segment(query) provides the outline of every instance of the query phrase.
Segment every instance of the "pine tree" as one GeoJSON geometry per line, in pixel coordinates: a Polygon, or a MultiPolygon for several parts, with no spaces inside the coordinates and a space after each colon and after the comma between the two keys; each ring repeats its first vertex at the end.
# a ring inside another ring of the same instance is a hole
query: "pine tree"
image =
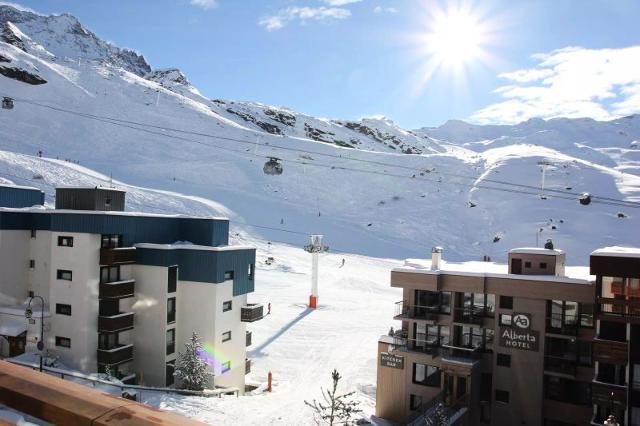
{"type": "Polygon", "coordinates": [[[324,400],[324,404],[314,399],[311,403],[305,400],[304,403],[314,410],[314,417],[317,425],[328,425],[332,426],[343,425],[350,425],[355,423],[351,416],[361,412],[357,407],[357,403],[350,399],[356,392],[351,392],[340,395],[337,394],[337,389],[341,376],[335,368],[332,373],[332,380],[333,382],[331,390],[325,390],[321,387],[321,392],[324,400]]]}
{"type": "Polygon", "coordinates": [[[204,389],[210,375],[207,364],[201,356],[204,351],[202,344],[196,332],[193,332],[191,339],[185,345],[185,351],[179,353],[176,364],[174,375],[179,382],[180,389],[184,389],[200,391],[204,389]]]}
{"type": "Polygon", "coordinates": [[[426,418],[426,426],[449,426],[449,421],[445,412],[444,406],[440,401],[435,408],[435,410],[432,415],[426,418]]]}

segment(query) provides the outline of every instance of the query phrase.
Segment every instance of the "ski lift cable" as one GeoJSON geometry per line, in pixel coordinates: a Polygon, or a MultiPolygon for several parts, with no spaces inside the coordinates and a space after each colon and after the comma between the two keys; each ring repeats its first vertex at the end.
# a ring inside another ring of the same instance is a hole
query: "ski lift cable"
{"type": "MultiPolygon", "coordinates": [[[[108,117],[74,111],[49,105],[26,99],[16,99],[18,101],[66,113],[74,114],[88,118],[101,119],[147,127],[168,131],[219,139],[254,145],[257,143],[240,139],[168,127],[120,119],[112,117],[108,117]]],[[[259,145],[276,149],[305,153],[334,158],[385,166],[421,172],[423,169],[371,160],[367,160],[349,157],[344,157],[337,155],[314,151],[305,150],[297,148],[272,145],[266,144],[259,145]]],[[[530,185],[519,184],[492,179],[485,179],[485,181],[498,184],[538,190],[538,187],[530,185]]],[[[639,202],[630,201],[601,196],[591,194],[592,197],[624,204],[631,206],[637,205],[640,206],[639,202]]],[[[477,177],[473,176],[439,171],[432,171],[431,173],[441,174],[441,175],[477,180],[477,177]]],[[[547,189],[548,192],[552,192],[580,196],[580,193],[571,192],[554,189],[547,189]]]]}
{"type": "MultiPolygon", "coordinates": [[[[297,164],[356,172],[386,176],[425,181],[474,188],[486,189],[520,194],[537,196],[538,192],[530,192],[522,190],[471,184],[449,182],[421,177],[417,177],[395,174],[389,172],[349,168],[350,167],[328,165],[320,163],[294,160],[287,160],[288,162],[297,164]]],[[[262,156],[217,145],[210,144],[195,140],[168,134],[126,124],[112,121],[111,119],[105,119],[82,113],[76,113],[78,115],[108,124],[140,131],[151,134],[164,137],[202,145],[207,147],[220,149],[240,155],[262,157],[262,156]]],[[[606,204],[619,207],[640,207],[640,202],[637,206],[628,204],[629,202],[622,200],[618,200],[615,202],[608,202],[600,201],[599,204],[606,204]]],[[[553,198],[564,199],[574,201],[574,197],[570,197],[565,195],[548,195],[553,198]]],[[[537,190],[537,187],[531,187],[537,190]]]]}
{"type": "MultiPolygon", "coordinates": [[[[152,134],[198,144],[209,147],[228,151],[247,156],[247,153],[216,145],[209,144],[199,141],[143,128],[146,127],[202,136],[242,143],[255,144],[255,142],[245,141],[240,139],[170,128],[108,117],[104,117],[65,109],[22,99],[16,99],[22,102],[91,119],[109,124],[141,131],[152,134]]],[[[370,160],[359,159],[348,157],[343,157],[324,153],[268,144],[259,145],[279,149],[300,152],[339,159],[343,159],[416,171],[424,171],[422,169],[370,160]]],[[[286,161],[305,165],[309,165],[367,173],[382,174],[386,175],[414,179],[410,176],[396,175],[385,172],[378,172],[369,170],[355,169],[339,166],[330,166],[307,162],[302,162],[295,160],[286,160],[286,161]]],[[[621,207],[640,207],[640,202],[630,201],[598,196],[591,194],[592,198],[611,201],[611,203],[603,202],[598,203],[613,205],[621,207]]],[[[538,193],[512,190],[505,188],[489,187],[482,185],[467,185],[463,186],[505,191],[530,195],[538,195],[538,193]]],[[[495,180],[485,179],[486,182],[495,183],[502,185],[538,190],[537,186],[518,184],[495,180]]],[[[476,177],[445,172],[434,171],[430,173],[467,179],[477,179],[476,177]]],[[[562,194],[570,194],[578,196],[582,194],[557,190],[547,189],[547,191],[562,194]]],[[[552,198],[575,200],[575,198],[557,195],[553,195],[552,198]]],[[[429,180],[420,177],[419,180],[429,180]]],[[[260,155],[253,155],[259,157],[260,155]]]]}

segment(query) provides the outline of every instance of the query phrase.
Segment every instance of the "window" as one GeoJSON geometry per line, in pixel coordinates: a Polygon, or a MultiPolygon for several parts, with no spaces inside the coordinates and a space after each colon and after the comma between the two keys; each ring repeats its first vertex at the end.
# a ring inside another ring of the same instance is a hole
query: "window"
{"type": "Polygon", "coordinates": [[[223,374],[231,370],[231,361],[227,361],[227,362],[222,363],[221,373],[223,374]]]}
{"type": "Polygon", "coordinates": [[[226,271],[224,274],[224,280],[233,280],[234,278],[234,271],[226,271]]]}
{"type": "Polygon", "coordinates": [[[222,342],[230,341],[231,339],[231,331],[227,331],[222,334],[222,342]]]}
{"type": "Polygon", "coordinates": [[[499,353],[497,355],[497,365],[499,366],[506,367],[510,367],[511,363],[511,355],[499,353]]]}
{"type": "Polygon", "coordinates": [[[58,246],[65,247],[73,247],[73,237],[65,236],[58,236],[58,246]]]}
{"type": "Polygon", "coordinates": [[[168,267],[168,287],[167,289],[168,293],[175,293],[177,290],[177,275],[178,267],[176,266],[172,266],[168,267]]]}
{"type": "Polygon", "coordinates": [[[34,269],[35,267],[35,261],[34,259],[30,259],[29,262],[29,267],[30,269],[34,269]]]}
{"type": "Polygon", "coordinates": [[[509,403],[509,392],[502,390],[495,389],[495,401],[507,404],[509,403]]]}
{"type": "Polygon", "coordinates": [[[105,234],[107,235],[102,235],[101,244],[101,248],[115,248],[122,247],[122,237],[121,235],[113,234],[105,234]]]}
{"type": "Polygon", "coordinates": [[[111,202],[112,202],[111,198],[106,198],[105,201],[105,207],[109,207],[111,206],[111,202]]]}
{"type": "Polygon", "coordinates": [[[587,328],[593,328],[594,324],[594,305],[589,303],[579,303],[580,317],[580,326],[587,328]]]}
{"type": "Polygon", "coordinates": [[[171,361],[167,363],[166,364],[166,376],[165,383],[166,387],[171,387],[174,383],[175,362],[176,361],[171,361]]]}
{"type": "Polygon", "coordinates": [[[232,301],[227,301],[223,302],[223,312],[226,312],[232,310],[232,301]]]}
{"type": "Polygon", "coordinates": [[[505,309],[513,309],[513,297],[509,296],[500,296],[500,308],[505,309]]]}
{"type": "Polygon", "coordinates": [[[36,230],[34,229],[31,230],[31,236],[30,234],[31,239],[35,239],[36,237],[36,230]]]}
{"type": "Polygon", "coordinates": [[[71,316],[72,314],[72,309],[71,305],[67,304],[56,304],[56,314],[71,316]]]}
{"type": "Polygon", "coordinates": [[[593,405],[591,394],[591,384],[587,382],[583,382],[554,376],[544,375],[544,398],[551,400],[568,403],[575,405],[580,405],[592,407],[593,405]]]}
{"type": "Polygon", "coordinates": [[[531,268],[532,265],[530,261],[526,261],[524,264],[525,268],[531,268]]]}
{"type": "Polygon", "coordinates": [[[500,325],[505,326],[511,326],[512,324],[512,315],[508,314],[500,314],[499,317],[499,321],[500,325]]]}
{"type": "Polygon", "coordinates": [[[57,270],[57,279],[62,280],[72,281],[72,271],[66,270],[57,270]]]}
{"type": "Polygon", "coordinates": [[[254,264],[249,264],[248,267],[248,278],[249,280],[253,280],[254,278],[254,273],[255,269],[254,264]]]}
{"type": "Polygon", "coordinates": [[[412,394],[410,394],[410,410],[412,411],[416,411],[420,409],[422,405],[422,398],[423,397],[412,394]]]}
{"type": "Polygon", "coordinates": [[[107,283],[120,281],[120,266],[112,266],[108,267],[100,267],[100,283],[107,283]]]}
{"type": "Polygon", "coordinates": [[[57,336],[55,338],[55,345],[61,347],[67,348],[71,348],[71,341],[69,338],[57,336]]]}
{"type": "Polygon", "coordinates": [[[413,363],[413,383],[425,386],[432,387],[441,387],[441,371],[439,368],[432,366],[417,363],[413,363]]]}
{"type": "Polygon", "coordinates": [[[175,329],[171,329],[166,331],[166,354],[169,355],[174,353],[175,351],[175,329]]]}
{"type": "Polygon", "coordinates": [[[539,264],[539,268],[542,269],[546,269],[547,267],[547,263],[545,262],[540,262],[539,264]]]}
{"type": "Polygon", "coordinates": [[[176,299],[177,298],[173,297],[167,300],[167,324],[174,323],[176,318],[176,299]]]}

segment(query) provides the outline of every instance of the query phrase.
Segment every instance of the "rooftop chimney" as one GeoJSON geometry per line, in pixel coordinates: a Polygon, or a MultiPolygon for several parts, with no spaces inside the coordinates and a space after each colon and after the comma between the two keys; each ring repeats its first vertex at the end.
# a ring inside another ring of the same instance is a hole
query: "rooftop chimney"
{"type": "Polygon", "coordinates": [[[432,250],[432,258],[431,269],[434,270],[438,270],[441,268],[442,256],[443,248],[441,247],[433,247],[432,250]]]}

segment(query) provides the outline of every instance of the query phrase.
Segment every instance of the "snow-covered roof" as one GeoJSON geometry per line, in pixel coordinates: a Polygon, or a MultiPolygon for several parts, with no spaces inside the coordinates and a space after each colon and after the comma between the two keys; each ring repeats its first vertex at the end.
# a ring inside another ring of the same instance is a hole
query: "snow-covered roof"
{"type": "Polygon", "coordinates": [[[591,253],[592,256],[600,256],[621,257],[625,257],[640,258],[640,248],[636,247],[629,247],[613,246],[601,248],[596,250],[591,253]]]}
{"type": "Polygon", "coordinates": [[[101,190],[105,190],[121,192],[128,192],[124,189],[113,187],[100,185],[94,186],[70,186],[60,185],[55,188],[58,189],[63,189],[86,190],[92,190],[96,189],[101,190]]]}
{"type": "Polygon", "coordinates": [[[392,269],[397,272],[407,272],[437,275],[442,274],[469,276],[503,278],[522,280],[529,280],[572,283],[579,284],[592,284],[595,278],[590,274],[589,267],[585,266],[570,266],[565,268],[565,276],[545,275],[530,275],[508,274],[508,265],[491,262],[476,261],[462,262],[452,262],[440,261],[440,269],[431,269],[431,260],[425,259],[407,259],[404,266],[392,269]]]}
{"type": "Polygon", "coordinates": [[[0,183],[0,187],[7,188],[11,188],[27,190],[33,190],[40,191],[40,189],[35,187],[18,185],[7,183],[0,183]]]}
{"type": "Polygon", "coordinates": [[[135,244],[136,248],[148,249],[171,250],[191,250],[214,251],[227,251],[238,250],[255,249],[255,247],[246,245],[222,246],[215,247],[209,246],[197,245],[188,243],[186,244],[181,243],[177,244],[161,244],[145,243],[135,244]]]}
{"type": "Polygon", "coordinates": [[[18,336],[23,333],[27,330],[26,317],[22,321],[11,319],[0,321],[0,335],[14,337],[18,336]]]}
{"type": "Polygon", "coordinates": [[[181,218],[195,219],[212,220],[228,220],[228,217],[206,216],[193,216],[181,214],[166,214],[142,212],[124,211],[113,211],[91,210],[81,210],[59,209],[46,208],[42,206],[34,206],[36,207],[20,208],[14,208],[0,207],[0,211],[13,212],[22,212],[46,214],[80,214],[84,215],[88,214],[95,215],[106,215],[127,216],[150,217],[181,218]]]}
{"type": "Polygon", "coordinates": [[[548,255],[552,256],[561,255],[565,253],[563,250],[553,249],[548,249],[536,247],[524,247],[520,248],[516,248],[509,250],[509,254],[525,254],[544,255],[548,255]]]}

